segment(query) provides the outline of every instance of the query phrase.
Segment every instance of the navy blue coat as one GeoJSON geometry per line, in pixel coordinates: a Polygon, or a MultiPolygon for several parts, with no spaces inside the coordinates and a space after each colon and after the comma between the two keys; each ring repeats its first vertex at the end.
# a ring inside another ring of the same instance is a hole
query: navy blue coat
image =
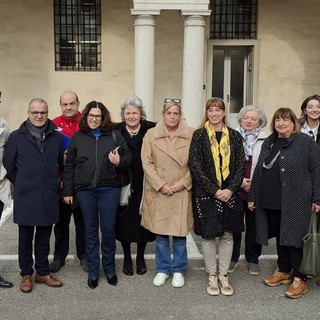
{"type": "Polygon", "coordinates": [[[59,196],[60,185],[59,172],[62,167],[63,156],[62,137],[51,120],[49,120],[49,125],[44,142],[42,152],[35,139],[26,128],[26,121],[22,123],[19,129],[11,133],[5,147],[3,161],[4,166],[7,171],[7,175],[9,179],[14,185],[14,222],[20,225],[35,226],[47,226],[58,222],[59,218],[59,196]]]}

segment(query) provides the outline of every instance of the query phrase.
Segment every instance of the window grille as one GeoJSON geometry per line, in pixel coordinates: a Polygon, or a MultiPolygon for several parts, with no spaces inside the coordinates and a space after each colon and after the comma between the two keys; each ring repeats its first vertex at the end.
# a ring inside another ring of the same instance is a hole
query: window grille
{"type": "Polygon", "coordinates": [[[210,39],[256,39],[257,35],[257,0],[211,0],[211,8],[210,35],[210,39]]]}
{"type": "Polygon", "coordinates": [[[55,71],[101,71],[101,0],[54,0],[55,48],[55,71]]]}

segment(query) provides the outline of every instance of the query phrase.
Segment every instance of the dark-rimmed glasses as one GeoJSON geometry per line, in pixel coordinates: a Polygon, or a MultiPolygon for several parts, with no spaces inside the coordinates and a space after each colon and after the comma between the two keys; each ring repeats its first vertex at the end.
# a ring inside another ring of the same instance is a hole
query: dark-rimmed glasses
{"type": "Polygon", "coordinates": [[[35,117],[39,116],[40,115],[42,117],[46,116],[48,113],[47,111],[30,111],[29,109],[29,114],[30,112],[32,116],[35,117]]]}
{"type": "Polygon", "coordinates": [[[102,118],[102,116],[100,115],[88,114],[88,118],[90,119],[94,119],[95,118],[97,120],[101,120],[102,118]]]}

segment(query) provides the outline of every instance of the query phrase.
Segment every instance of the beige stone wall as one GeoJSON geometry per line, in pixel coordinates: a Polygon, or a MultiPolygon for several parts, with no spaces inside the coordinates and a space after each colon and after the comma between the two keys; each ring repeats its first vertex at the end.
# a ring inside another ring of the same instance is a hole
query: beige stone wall
{"type": "MultiPolygon", "coordinates": [[[[70,89],[78,93],[83,107],[90,100],[97,99],[110,108],[114,120],[119,120],[119,106],[124,99],[133,94],[134,34],[134,19],[131,15],[132,2],[125,0],[102,0],[102,72],[55,72],[54,64],[53,0],[1,0],[0,5],[0,89],[2,93],[2,102],[0,106],[0,112],[8,121],[13,130],[26,118],[27,103],[34,97],[41,97],[49,102],[50,116],[54,117],[60,114],[59,97],[64,90],[70,89]]],[[[259,70],[259,80],[255,87],[257,91],[257,101],[270,118],[277,107],[284,106],[293,107],[298,114],[301,102],[307,96],[319,91],[320,75],[319,45],[320,21],[316,14],[320,8],[320,2],[316,0],[301,1],[295,0],[259,0],[259,32],[260,52],[257,63],[259,70]]],[[[164,97],[182,97],[183,19],[178,11],[164,11],[156,18],[155,39],[155,120],[159,120],[164,97]]]]}
{"type": "MultiPolygon", "coordinates": [[[[114,0],[102,1],[102,72],[63,72],[54,70],[53,0],[17,0],[7,1],[0,1],[0,89],[2,93],[2,102],[0,106],[0,112],[7,119],[13,131],[26,117],[27,104],[33,97],[41,97],[49,103],[50,118],[60,115],[59,96],[65,90],[73,90],[78,93],[83,108],[87,102],[95,99],[104,103],[110,110],[114,120],[119,120],[119,106],[127,97],[133,94],[134,34],[134,20],[130,13],[131,5],[127,0],[114,0]]],[[[182,61],[183,35],[183,20],[177,10],[161,14],[156,21],[156,55],[155,59],[156,77],[156,104],[160,109],[155,113],[158,120],[162,107],[163,97],[181,97],[182,61]]]]}
{"type": "Polygon", "coordinates": [[[298,117],[300,114],[300,107],[302,102],[306,97],[316,93],[320,94],[320,21],[317,17],[320,7],[320,2],[316,0],[301,1],[297,0],[259,0],[259,28],[260,50],[259,103],[265,110],[270,120],[274,111],[279,107],[290,107],[294,109],[298,117]]]}

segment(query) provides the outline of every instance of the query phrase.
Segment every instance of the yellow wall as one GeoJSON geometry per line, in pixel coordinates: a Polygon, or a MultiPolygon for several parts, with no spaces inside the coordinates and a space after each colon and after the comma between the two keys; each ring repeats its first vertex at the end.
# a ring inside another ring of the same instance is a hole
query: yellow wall
{"type": "MultiPolygon", "coordinates": [[[[101,101],[110,109],[114,120],[119,120],[119,107],[123,100],[133,94],[134,38],[134,19],[131,15],[132,2],[125,0],[102,0],[102,72],[62,72],[54,70],[53,0],[0,0],[0,89],[2,93],[2,102],[0,106],[0,112],[10,124],[12,131],[26,119],[27,104],[32,98],[40,97],[48,101],[51,119],[60,114],[59,97],[64,90],[73,90],[78,93],[81,103],[81,109],[88,102],[94,99],[101,101]]],[[[259,74],[259,82],[257,86],[257,103],[266,111],[269,119],[277,107],[289,106],[299,113],[300,104],[305,97],[314,93],[319,93],[320,73],[319,43],[320,19],[316,16],[320,8],[320,2],[316,0],[301,1],[295,0],[259,0],[259,32],[260,54],[258,58],[259,74]]],[[[183,19],[178,11],[165,11],[156,19],[155,38],[155,77],[156,121],[161,114],[163,97],[181,97],[183,52],[183,19]]]]}
{"type": "Polygon", "coordinates": [[[280,107],[291,107],[300,117],[300,107],[302,102],[306,97],[316,93],[320,94],[320,21],[318,14],[320,7],[320,2],[316,0],[301,1],[297,0],[261,0],[259,8],[259,31],[258,36],[260,40],[260,59],[259,104],[266,110],[269,120],[273,114],[273,111],[280,107]]]}

